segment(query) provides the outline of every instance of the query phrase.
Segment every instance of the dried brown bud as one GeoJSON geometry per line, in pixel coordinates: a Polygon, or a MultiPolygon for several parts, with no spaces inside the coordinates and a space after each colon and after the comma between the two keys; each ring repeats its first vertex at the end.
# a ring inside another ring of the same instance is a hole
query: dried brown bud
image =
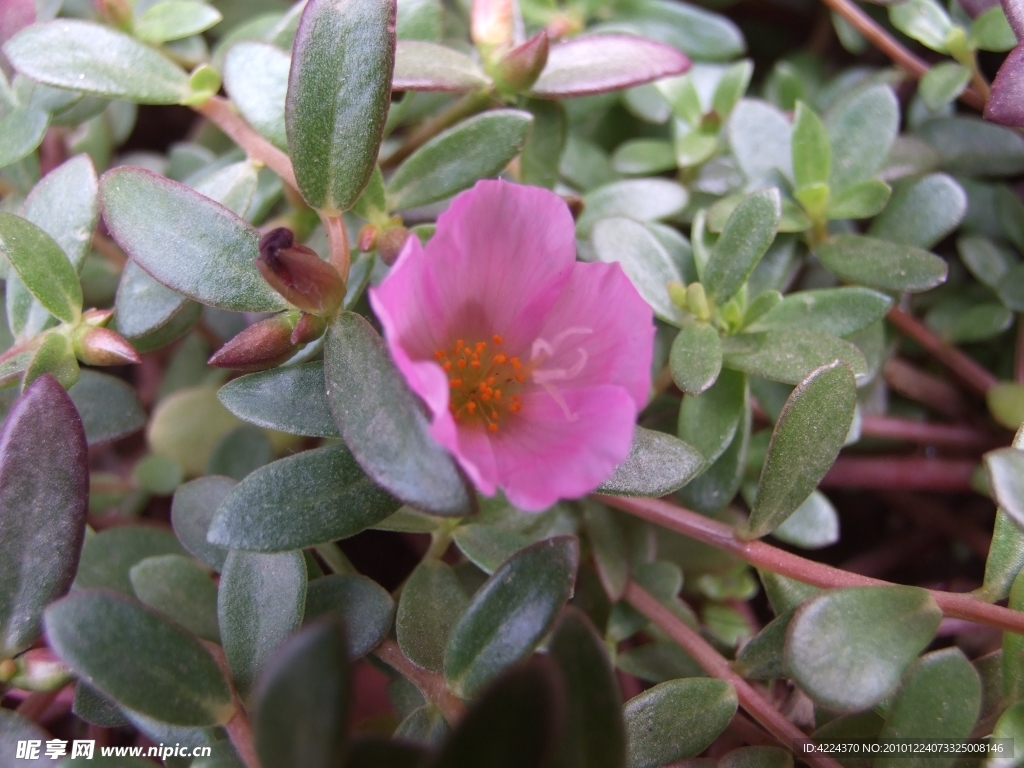
{"type": "Polygon", "coordinates": [[[334,267],[321,259],[311,248],[294,243],[294,234],[286,228],[278,228],[264,235],[260,242],[260,256],[256,261],[256,266],[267,283],[285,298],[289,303],[306,312],[318,315],[330,315],[341,305],[345,294],[345,282],[334,267]]]}
{"type": "Polygon", "coordinates": [[[578,219],[584,208],[585,204],[581,197],[577,195],[569,193],[569,194],[560,195],[567,205],[574,220],[578,219]]]}
{"type": "Polygon", "coordinates": [[[246,371],[256,371],[272,367],[286,360],[294,354],[299,346],[290,340],[297,320],[294,313],[285,312],[263,320],[251,325],[221,347],[208,361],[210,366],[246,371]]]}
{"type": "Polygon", "coordinates": [[[129,342],[116,332],[104,327],[82,326],[74,338],[73,346],[76,357],[82,362],[88,365],[99,366],[109,366],[129,364],[137,364],[141,362],[139,355],[129,342]]]}
{"type": "Polygon", "coordinates": [[[409,230],[403,226],[395,226],[385,229],[379,236],[377,242],[377,250],[383,261],[390,266],[394,264],[398,257],[407,239],[411,234],[409,230]]]}
{"type": "Polygon", "coordinates": [[[542,30],[528,41],[514,48],[503,56],[495,67],[495,75],[501,90],[510,93],[521,93],[527,91],[536,81],[546,65],[549,52],[549,41],[547,32],[542,30]]]}

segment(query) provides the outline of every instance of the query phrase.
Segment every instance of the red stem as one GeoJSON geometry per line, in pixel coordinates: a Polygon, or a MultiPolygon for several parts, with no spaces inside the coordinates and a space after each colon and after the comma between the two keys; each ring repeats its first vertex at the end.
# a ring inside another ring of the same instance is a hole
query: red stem
{"type": "MultiPolygon", "coordinates": [[[[729,682],[735,690],[741,707],[758,723],[790,750],[795,740],[807,738],[806,734],[784,717],[734,670],[728,661],[698,634],[675,616],[654,597],[631,581],[626,587],[624,597],[635,608],[663,630],[695,660],[710,676],[729,682]]],[[[804,757],[807,763],[815,768],[839,768],[839,764],[829,757],[804,757]]]]}
{"type": "Polygon", "coordinates": [[[957,388],[946,380],[921,370],[898,357],[893,357],[883,365],[883,374],[886,380],[894,390],[925,405],[935,411],[955,419],[959,419],[967,415],[969,408],[966,401],[957,388]]]}
{"type": "Polygon", "coordinates": [[[982,396],[993,386],[998,383],[998,379],[987,370],[957,348],[941,339],[913,316],[897,307],[893,307],[888,314],[888,318],[899,331],[919,344],[956,375],[973,390],[982,396]]]}
{"type": "Polygon", "coordinates": [[[940,424],[916,421],[886,416],[863,416],[861,427],[862,436],[957,448],[987,449],[1000,443],[999,439],[991,433],[965,425],[940,424]]]}
{"type": "Polygon", "coordinates": [[[442,677],[419,667],[405,657],[397,643],[392,640],[385,640],[372,653],[400,673],[416,686],[427,699],[436,705],[448,722],[453,726],[461,719],[465,711],[462,702],[448,690],[446,683],[442,677]]]}
{"type": "MultiPolygon", "coordinates": [[[[827,588],[858,586],[888,586],[888,582],[851,573],[789,553],[760,541],[741,541],[736,537],[733,529],[729,526],[668,502],[657,499],[598,496],[604,503],[732,554],[755,566],[812,585],[827,588]]],[[[970,594],[929,590],[944,614],[951,617],[960,618],[1024,635],[1024,613],[983,602],[970,594]]]]}
{"type": "Polygon", "coordinates": [[[951,460],[914,457],[839,457],[821,482],[822,488],[899,489],[906,490],[971,491],[970,479],[978,463],[972,460],[951,460]]]}
{"type": "Polygon", "coordinates": [[[253,736],[250,724],[246,714],[239,701],[235,714],[225,727],[231,742],[246,768],[262,768],[255,750],[253,736]]]}

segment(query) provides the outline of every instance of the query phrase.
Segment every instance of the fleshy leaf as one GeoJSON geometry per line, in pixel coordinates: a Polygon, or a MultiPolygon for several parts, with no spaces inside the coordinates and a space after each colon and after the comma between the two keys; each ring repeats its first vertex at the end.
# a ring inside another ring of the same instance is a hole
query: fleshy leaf
{"type": "Polygon", "coordinates": [[[287,138],[285,128],[285,104],[290,63],[290,57],[275,46],[257,41],[242,41],[231,46],[225,56],[223,74],[225,87],[239,111],[249,124],[279,149],[287,149],[287,138]]]}
{"type": "Polygon", "coordinates": [[[706,466],[703,458],[695,448],[669,435],[637,426],[629,456],[599,488],[596,492],[615,495],[661,497],[677,490],[698,474],[706,466]]]}
{"type": "Polygon", "coordinates": [[[690,66],[689,60],[678,49],[651,40],[623,35],[586,35],[551,46],[547,65],[532,89],[534,95],[544,98],[559,99],[613,91],[638,85],[685,72],[690,66]]]}
{"type": "Polygon", "coordinates": [[[132,598],[104,590],[80,590],[50,605],[44,613],[45,628],[51,646],[74,673],[124,706],[145,715],[172,725],[197,726],[225,723],[234,712],[229,688],[214,657],[193,634],[132,598]]]}
{"type": "Polygon", "coordinates": [[[85,435],[73,402],[56,381],[45,376],[29,386],[7,414],[0,437],[0,659],[9,658],[26,649],[38,637],[43,608],[67,590],[75,576],[85,532],[88,486],[88,473],[85,435]]]}
{"type": "Polygon", "coordinates": [[[27,28],[3,45],[3,51],[18,71],[41,83],[52,86],[80,91],[111,99],[123,99],[143,104],[177,104],[189,94],[189,76],[170,60],[149,46],[109,27],[91,22],[71,19],[59,19],[27,28]]]}
{"type": "Polygon", "coordinates": [[[395,91],[419,91],[468,92],[487,88],[492,85],[490,79],[473,59],[461,52],[432,42],[404,40],[397,44],[395,59],[394,75],[391,87],[395,91]]]}
{"type": "Polygon", "coordinates": [[[236,378],[224,385],[218,392],[218,398],[232,413],[250,423],[263,427],[293,434],[314,437],[338,437],[339,433],[331,415],[325,389],[323,361],[317,361],[300,365],[276,368],[236,378]]]}
{"type": "Polygon", "coordinates": [[[286,126],[289,152],[300,191],[312,207],[334,213],[351,208],[368,182],[376,163],[390,101],[391,83],[395,62],[395,0],[309,0],[303,12],[294,43],[286,105],[286,126]]]}
{"type": "Polygon", "coordinates": [[[881,290],[913,292],[926,291],[944,282],[948,272],[948,266],[944,260],[920,248],[877,238],[850,234],[840,234],[832,237],[816,246],[815,253],[827,269],[842,279],[881,290]]]}
{"type": "Polygon", "coordinates": [[[186,186],[137,167],[127,166],[108,171],[100,180],[101,196],[104,218],[116,241],[138,265],[164,285],[201,303],[233,311],[267,312],[285,308],[285,302],[261,277],[253,262],[258,256],[259,233],[233,212],[186,186]]]}
{"type": "Polygon", "coordinates": [[[69,323],[76,322],[82,311],[83,295],[77,272],[57,242],[40,228],[23,218],[0,211],[0,251],[4,252],[24,285],[46,310],[58,318],[69,323]]]}

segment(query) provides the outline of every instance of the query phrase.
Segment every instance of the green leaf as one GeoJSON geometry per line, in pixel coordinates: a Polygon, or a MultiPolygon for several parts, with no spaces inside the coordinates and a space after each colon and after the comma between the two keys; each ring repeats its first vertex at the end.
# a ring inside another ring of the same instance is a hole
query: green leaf
{"type": "Polygon", "coordinates": [[[236,688],[242,696],[247,696],[274,652],[302,624],[307,588],[307,572],[301,553],[297,551],[268,554],[231,550],[224,564],[219,584],[217,609],[222,642],[236,688]]]}
{"type": "Polygon", "coordinates": [[[30,108],[18,108],[7,113],[0,122],[0,168],[8,166],[30,155],[41,143],[49,125],[50,117],[44,110],[30,108]]]}
{"type": "Polygon", "coordinates": [[[99,445],[119,439],[138,431],[145,426],[147,417],[140,400],[133,387],[120,378],[86,369],[81,371],[77,382],[68,392],[82,420],[88,445],[99,445]]]}
{"type": "Polygon", "coordinates": [[[396,46],[394,76],[391,86],[394,91],[420,91],[469,92],[492,87],[493,83],[476,62],[466,54],[448,47],[425,41],[402,40],[396,46]]]}
{"type": "Polygon", "coordinates": [[[930,67],[919,82],[918,92],[922,100],[931,112],[939,112],[958,98],[972,78],[970,68],[953,61],[945,61],[930,67]]]}
{"type": "Polygon", "coordinates": [[[728,62],[743,54],[745,47],[743,34],[731,20],[722,15],[710,12],[699,6],[656,0],[642,0],[623,7],[616,14],[621,19],[615,26],[678,48],[699,61],[728,62]]]}
{"type": "Polygon", "coordinates": [[[428,768],[472,768],[477,765],[492,768],[540,768],[551,765],[559,749],[563,731],[559,724],[564,715],[564,685],[554,663],[547,659],[539,658],[502,676],[486,689],[436,755],[422,765],[428,768]]]}
{"type": "Polygon", "coordinates": [[[26,368],[22,383],[25,388],[38,378],[47,375],[53,376],[63,388],[69,389],[76,383],[79,375],[79,366],[69,337],[57,329],[45,334],[26,368]]]}
{"type": "Polygon", "coordinates": [[[439,42],[442,36],[443,11],[438,0],[399,0],[397,4],[397,36],[399,40],[426,40],[434,42],[439,42]]]}
{"type": "Polygon", "coordinates": [[[898,184],[887,207],[872,224],[868,231],[871,236],[897,243],[928,249],[934,246],[957,228],[965,216],[967,209],[967,196],[957,182],[947,174],[930,174],[918,179],[898,184]]]}
{"type": "Polygon", "coordinates": [[[786,677],[783,665],[783,649],[789,624],[796,609],[788,609],[770,622],[753,638],[744,645],[737,656],[735,664],[735,670],[745,678],[756,680],[767,680],[782,679],[786,677]]]}
{"type": "Polygon", "coordinates": [[[460,696],[472,697],[505,668],[529,655],[550,629],[562,607],[572,594],[579,554],[578,543],[574,537],[562,536],[541,541],[517,552],[498,569],[477,592],[451,632],[444,656],[444,674],[450,688],[460,696]]]}
{"type": "Polygon", "coordinates": [[[840,234],[832,237],[816,246],[815,253],[826,268],[841,279],[882,290],[906,292],[919,292],[929,290],[945,281],[949,268],[944,260],[918,247],[896,243],[876,238],[850,234],[840,234]]]}
{"type": "Polygon", "coordinates": [[[927,590],[906,586],[874,586],[833,589],[810,598],[798,610],[789,626],[785,654],[785,662],[790,675],[815,702],[840,712],[854,712],[872,707],[894,691],[905,671],[932,639],[942,616],[941,611],[927,590]],[[842,649],[842,653],[822,653],[822,648],[842,649]]]}
{"type": "Polygon", "coordinates": [[[533,99],[527,99],[523,105],[534,116],[533,126],[519,159],[521,179],[523,183],[553,189],[559,178],[559,162],[566,144],[567,130],[567,116],[564,108],[560,103],[533,99]]]}
{"type": "Polygon", "coordinates": [[[975,303],[954,297],[935,306],[926,315],[926,321],[929,327],[938,332],[945,339],[953,343],[961,343],[989,339],[1008,329],[1013,323],[1013,313],[1001,303],[993,301],[975,303]]]}
{"type": "MultiPolygon", "coordinates": [[[[1002,701],[1018,701],[1024,698],[1024,636],[1011,632],[1003,632],[1001,666],[1002,676],[1002,701]]],[[[1018,573],[1009,592],[1008,607],[1012,610],[1020,610],[1024,605],[1024,578],[1018,573]]]]}
{"type": "Polygon", "coordinates": [[[699,396],[686,395],[683,399],[678,421],[678,435],[681,440],[697,449],[709,465],[715,462],[731,443],[743,414],[747,397],[746,376],[731,370],[725,370],[719,376],[715,384],[699,396]]]}
{"type": "Polygon", "coordinates": [[[1000,509],[997,513],[993,529],[992,539],[986,561],[984,580],[983,585],[977,593],[980,598],[989,601],[1001,600],[1008,595],[1014,579],[1024,566],[1024,532],[1006,512],[1000,509]]]}
{"type": "Polygon", "coordinates": [[[828,219],[860,219],[873,217],[883,211],[890,198],[891,190],[888,184],[878,179],[867,179],[849,186],[842,190],[833,198],[829,200],[827,211],[828,219]]]}
{"type": "Polygon", "coordinates": [[[943,169],[953,174],[972,176],[995,177],[1006,177],[1019,175],[1024,169],[1024,138],[1014,131],[978,118],[962,117],[948,117],[929,120],[917,128],[918,135],[934,147],[941,157],[943,169]]]}
{"type": "Polygon", "coordinates": [[[578,609],[569,606],[564,612],[553,634],[549,648],[550,657],[557,663],[565,679],[567,723],[562,742],[563,765],[573,765],[579,768],[620,768],[624,762],[626,751],[626,737],[621,709],[621,694],[605,645],[585,615],[578,609]]]}
{"type": "Polygon", "coordinates": [[[734,63],[726,68],[716,87],[712,100],[712,110],[725,121],[735,106],[746,91],[751,79],[754,68],[753,62],[749,59],[734,63]]]}
{"type": "Polygon", "coordinates": [[[256,691],[253,721],[254,742],[262,768],[341,768],[345,763],[350,705],[351,674],[346,653],[346,630],[339,617],[326,617],[308,626],[287,641],[271,659],[256,691]]]}
{"type": "Polygon", "coordinates": [[[220,572],[228,552],[223,548],[208,542],[207,536],[211,521],[220,505],[236,484],[232,479],[220,477],[203,477],[181,485],[176,489],[171,507],[171,522],[178,539],[186,550],[215,570],[220,572]]]}
{"type": "MultiPolygon", "coordinates": [[[[879,741],[884,742],[937,739],[966,740],[970,735],[980,712],[981,696],[981,684],[977,673],[962,652],[954,647],[931,652],[918,659],[907,672],[905,681],[889,707],[879,741]]],[[[898,766],[947,768],[957,761],[956,754],[906,757],[902,756],[881,755],[874,763],[879,768],[892,768],[898,766]]]]}
{"type": "Polygon", "coordinates": [[[253,262],[258,256],[259,233],[234,213],[184,185],[130,165],[109,171],[99,180],[104,218],[115,240],[139,266],[164,285],[201,303],[233,311],[267,312],[285,308],[285,302],[261,277],[253,262]]]}
{"type": "Polygon", "coordinates": [[[180,626],[163,618],[159,613],[126,596],[103,590],[89,590],[76,592],[50,605],[44,613],[45,628],[51,647],[73,672],[124,706],[150,717],[175,725],[198,726],[225,723],[234,713],[230,690],[215,659],[196,637],[180,626]]]}
{"type": "Polygon", "coordinates": [[[624,217],[641,221],[655,221],[676,216],[682,212],[690,198],[686,189],[677,183],[664,179],[638,179],[613,182],[589,191],[583,196],[584,208],[577,221],[577,236],[583,238],[589,237],[594,226],[601,219],[612,217],[624,217]]]}
{"type": "Polygon", "coordinates": [[[134,525],[114,527],[91,536],[85,541],[76,577],[73,585],[74,589],[101,588],[121,592],[127,595],[134,594],[130,579],[130,569],[136,564],[146,558],[160,555],[185,554],[172,533],[162,529],[148,526],[134,525]]]}
{"type": "Polygon", "coordinates": [[[152,415],[147,432],[147,437],[153,453],[170,458],[177,462],[188,476],[203,475],[215,447],[222,438],[242,423],[222,406],[216,397],[216,389],[211,386],[198,386],[181,389],[161,400],[152,415]]]}
{"type": "Polygon", "coordinates": [[[629,454],[609,478],[602,483],[596,492],[615,495],[661,497],[677,490],[698,474],[706,465],[703,458],[695,448],[671,435],[637,426],[629,454]]]}
{"type": "Polygon", "coordinates": [[[1019,429],[1024,420],[1024,386],[1015,382],[1000,382],[986,391],[986,398],[988,409],[995,420],[1004,427],[1014,430],[1019,429]]]}
{"type": "Polygon", "coordinates": [[[813,331],[786,329],[743,334],[723,339],[723,363],[726,367],[771,380],[791,384],[798,384],[813,371],[838,359],[853,369],[855,375],[865,375],[868,370],[863,354],[851,343],[836,337],[813,331]]]}
{"type": "Polygon", "coordinates": [[[207,468],[208,474],[226,476],[240,481],[256,470],[271,462],[274,457],[274,448],[264,431],[252,425],[241,425],[227,434],[218,442],[211,455],[207,468]]]}
{"type": "Polygon", "coordinates": [[[134,592],[140,601],[166,615],[202,638],[216,642],[220,640],[217,618],[217,589],[207,572],[192,559],[178,555],[163,555],[144,559],[130,569],[129,575],[134,592]]]}
{"type": "Polygon", "coordinates": [[[777,187],[753,193],[746,197],[730,215],[703,271],[702,282],[710,297],[720,304],[726,302],[738,292],[775,238],[781,216],[781,199],[777,187]]]}
{"type": "Polygon", "coordinates": [[[325,373],[328,401],[342,437],[369,478],[402,501],[431,514],[463,517],[475,508],[475,498],[450,455],[433,440],[421,405],[402,379],[379,335],[363,317],[344,311],[329,328],[325,354],[325,373]],[[358,377],[350,374],[355,370],[362,372],[358,377]]]}
{"type": "Polygon", "coordinates": [[[984,457],[985,468],[989,486],[1000,508],[1024,528],[1024,452],[1014,447],[1008,447],[987,453],[984,457]]]}
{"type": "Polygon", "coordinates": [[[392,76],[395,64],[395,30],[396,8],[394,0],[311,0],[306,6],[295,38],[286,102],[286,125],[289,151],[300,191],[312,207],[334,213],[346,210],[354,204],[368,182],[375,166],[390,102],[392,76]]]}
{"type": "MultiPolygon", "coordinates": [[[[1016,702],[1007,708],[1000,716],[993,728],[991,735],[993,739],[1011,739],[1014,744],[1024,736],[1024,702],[1016,702]]],[[[1015,758],[1013,762],[1019,764],[1019,758],[1015,758]]]]}
{"type": "Polygon", "coordinates": [[[123,270],[115,301],[115,321],[117,331],[130,340],[139,351],[148,351],[146,343],[151,335],[176,328],[176,321],[189,317],[190,309],[199,310],[199,306],[191,302],[185,297],[158,282],[134,262],[129,261],[123,270]]]}
{"type": "Polygon", "coordinates": [[[72,711],[75,715],[91,724],[109,728],[124,726],[131,724],[115,703],[82,680],[76,681],[72,711]]]}
{"type": "Polygon", "coordinates": [[[888,295],[867,288],[855,287],[842,287],[790,293],[771,309],[746,328],[746,332],[810,328],[818,332],[840,337],[862,330],[884,317],[893,302],[888,295]]]}
{"type": "Polygon", "coordinates": [[[169,59],[149,46],[107,26],[86,21],[67,19],[59,19],[28,27],[6,42],[3,50],[10,62],[20,73],[47,85],[88,93],[111,99],[122,99],[143,104],[176,104],[189,94],[189,79],[187,74],[169,59]]]}
{"type": "Polygon", "coordinates": [[[961,260],[971,273],[983,284],[997,291],[1005,281],[1004,279],[1019,262],[1019,257],[1010,249],[997,243],[986,237],[978,235],[964,235],[957,239],[957,250],[961,260]]]}
{"type": "Polygon", "coordinates": [[[164,0],[151,6],[134,20],[133,31],[136,37],[145,42],[157,44],[179,39],[203,32],[221,21],[222,16],[216,9],[205,3],[194,0],[164,0]]]}
{"type": "Polygon", "coordinates": [[[841,362],[835,361],[814,371],[794,389],[781,413],[773,432],[749,522],[749,533],[755,537],[763,536],[775,529],[804,503],[832,465],[844,443],[852,422],[857,396],[853,372],[841,362]]]}
{"type": "Polygon", "coordinates": [[[677,645],[670,641],[658,641],[631,648],[616,655],[616,666],[624,672],[656,684],[682,677],[699,677],[705,674],[696,662],[677,645]]]}
{"type": "MultiPolygon", "coordinates": [[[[41,768],[51,762],[45,755],[43,744],[50,738],[50,734],[39,726],[31,719],[10,709],[0,709],[0,749],[7,755],[17,755],[18,746],[26,741],[35,741],[39,743],[39,757],[31,761],[27,759],[19,760],[18,764],[27,768],[41,768]]],[[[137,768],[137,766],[129,766],[129,768],[137,768]]]]}
{"type": "Polygon", "coordinates": [[[775,538],[791,545],[806,549],[820,549],[836,543],[839,539],[839,520],[837,511],[825,496],[818,491],[814,491],[808,497],[792,514],[772,532],[775,538]]]}
{"type": "Polygon", "coordinates": [[[279,149],[287,150],[287,141],[285,126],[285,104],[290,63],[290,57],[276,46],[256,41],[243,41],[230,46],[225,57],[223,73],[225,87],[236,107],[249,124],[279,149]]]}
{"type": "Polygon", "coordinates": [[[607,263],[619,263],[640,295],[652,308],[658,318],[677,326],[682,324],[685,314],[670,299],[667,286],[669,282],[683,282],[679,266],[655,235],[647,226],[630,218],[610,217],[599,220],[593,228],[592,239],[595,254],[598,260],[607,263]]]}
{"type": "Polygon", "coordinates": [[[240,377],[225,384],[218,392],[218,398],[232,413],[248,422],[263,427],[293,434],[315,437],[339,437],[339,432],[332,418],[325,391],[323,361],[318,361],[300,365],[276,368],[240,377]]]}
{"type": "Polygon", "coordinates": [[[439,673],[443,671],[444,654],[452,628],[469,603],[456,575],[450,566],[439,561],[424,560],[412,573],[403,588],[396,618],[396,629],[398,642],[405,656],[422,668],[439,673]]]}
{"type": "Polygon", "coordinates": [[[1017,46],[1018,42],[1014,31],[1011,27],[1002,8],[997,6],[987,9],[975,18],[970,30],[970,37],[980,49],[987,51],[1004,52],[1010,51],[1017,46]]]}
{"type": "Polygon", "coordinates": [[[348,658],[354,660],[366,655],[386,638],[390,630],[395,611],[395,604],[389,593],[373,580],[357,574],[334,574],[309,581],[306,598],[304,624],[334,612],[340,613],[350,628],[347,637],[348,658]]]}
{"type": "Polygon", "coordinates": [[[264,552],[276,552],[307,547],[354,535],[393,513],[401,505],[366,477],[344,445],[335,445],[300,453],[271,463],[255,471],[242,480],[223,501],[210,526],[208,541],[222,546],[264,552]]]}
{"type": "Polygon", "coordinates": [[[723,732],[736,713],[738,703],[735,690],[728,682],[712,679],[690,678],[665,682],[643,692],[626,703],[623,712],[626,724],[628,747],[627,767],[632,768],[654,768],[698,755],[723,732]]]}
{"type": "Polygon", "coordinates": [[[673,379],[684,393],[695,396],[701,394],[715,383],[721,370],[722,356],[721,342],[718,331],[708,324],[698,322],[687,326],[676,336],[671,348],[669,362],[673,379]]]}
{"type": "Polygon", "coordinates": [[[0,546],[0,660],[10,658],[29,647],[39,635],[43,608],[69,588],[76,570],[84,536],[88,488],[88,462],[84,433],[72,401],[55,380],[44,378],[32,384],[10,409],[0,433],[0,546]]]}
{"type": "Polygon", "coordinates": [[[413,208],[444,199],[472,186],[479,179],[497,176],[523,148],[533,123],[532,114],[519,110],[493,110],[461,122],[427,142],[402,163],[391,176],[387,184],[388,206],[390,210],[413,208]]]}
{"type": "Polygon", "coordinates": [[[621,144],[616,150],[612,158],[613,168],[620,173],[630,175],[653,175],[674,169],[676,165],[676,154],[672,144],[664,139],[632,139],[621,144]]]}
{"type": "Polygon", "coordinates": [[[819,117],[804,102],[798,102],[795,110],[792,138],[792,156],[794,181],[798,189],[817,184],[828,184],[830,178],[831,152],[828,133],[819,117]]]}
{"type": "Polygon", "coordinates": [[[765,102],[752,99],[743,99],[737,104],[730,117],[727,129],[729,143],[740,169],[747,178],[749,189],[761,186],[775,186],[778,173],[789,178],[793,166],[791,146],[792,138],[792,127],[787,116],[775,107],[765,102]]]}
{"type": "Polygon", "coordinates": [[[862,181],[874,175],[884,163],[899,129],[900,112],[898,103],[892,90],[887,85],[877,84],[855,92],[850,98],[841,101],[826,114],[824,121],[830,137],[832,152],[832,162],[829,186],[836,193],[857,182],[862,181]]]}
{"type": "Polygon", "coordinates": [[[946,42],[947,38],[954,25],[945,11],[935,0],[908,0],[905,2],[890,6],[888,10],[891,23],[903,33],[939,53],[948,53],[946,42]]]}
{"type": "Polygon", "coordinates": [[[25,219],[5,212],[0,212],[0,248],[26,287],[46,310],[61,320],[70,323],[77,322],[82,310],[83,296],[77,273],[58,243],[43,230],[25,219]]]}

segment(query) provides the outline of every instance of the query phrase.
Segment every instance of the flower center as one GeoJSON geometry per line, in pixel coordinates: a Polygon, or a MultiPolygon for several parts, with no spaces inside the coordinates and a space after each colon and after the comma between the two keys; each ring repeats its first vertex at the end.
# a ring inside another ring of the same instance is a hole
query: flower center
{"type": "Polygon", "coordinates": [[[490,342],[480,341],[470,344],[459,338],[450,350],[438,349],[434,356],[448,376],[450,389],[449,409],[456,421],[476,423],[492,432],[497,432],[508,414],[517,412],[522,408],[518,392],[526,380],[529,370],[517,357],[509,357],[501,349],[503,341],[501,336],[493,335],[490,342]]]}

